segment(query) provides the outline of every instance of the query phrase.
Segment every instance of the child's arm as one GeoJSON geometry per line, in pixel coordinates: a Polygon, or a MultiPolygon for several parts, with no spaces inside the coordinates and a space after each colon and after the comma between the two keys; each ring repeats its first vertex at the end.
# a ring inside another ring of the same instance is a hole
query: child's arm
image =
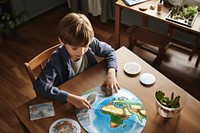
{"type": "Polygon", "coordinates": [[[67,101],[74,105],[75,107],[80,109],[81,108],[87,108],[87,109],[91,108],[91,106],[89,102],[85,99],[79,96],[71,94],[68,94],[68,96],[66,100],[67,101]]]}
{"type": "Polygon", "coordinates": [[[114,90],[117,94],[117,90],[120,89],[120,85],[119,85],[117,80],[115,76],[116,70],[115,68],[109,68],[108,71],[106,78],[102,86],[105,87],[106,87],[106,96],[112,95],[113,93],[114,90]]]}

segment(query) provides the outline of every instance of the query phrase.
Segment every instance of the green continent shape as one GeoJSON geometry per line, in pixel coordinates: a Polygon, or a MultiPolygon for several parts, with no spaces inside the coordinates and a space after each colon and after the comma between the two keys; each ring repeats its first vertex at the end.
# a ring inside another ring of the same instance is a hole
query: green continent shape
{"type": "Polygon", "coordinates": [[[144,115],[139,112],[135,113],[134,113],[138,118],[141,122],[142,120],[142,119],[146,118],[146,115],[144,115]]]}
{"type": "Polygon", "coordinates": [[[134,115],[133,114],[137,116],[140,121],[145,118],[146,118],[146,113],[144,109],[144,107],[141,103],[137,103],[132,100],[124,99],[125,98],[120,98],[118,99],[113,99],[113,101],[102,107],[101,110],[102,113],[105,114],[109,115],[111,120],[110,121],[110,126],[111,128],[115,128],[122,124],[123,124],[123,120],[129,119],[127,118],[132,115],[134,115]]]}
{"type": "Polygon", "coordinates": [[[113,100],[112,103],[117,104],[120,106],[124,107],[123,108],[127,107],[130,113],[135,114],[138,118],[140,121],[145,118],[146,118],[146,112],[144,110],[144,106],[140,103],[134,102],[133,100],[127,99],[129,100],[123,99],[125,100],[113,100]],[[145,112],[145,115],[144,113],[142,114],[141,112],[145,112]]]}
{"type": "Polygon", "coordinates": [[[110,125],[111,128],[115,128],[122,124],[123,124],[123,122],[122,117],[109,112],[101,110],[102,113],[105,114],[109,115],[111,120],[110,119],[110,123],[115,123],[115,127],[113,127],[110,125]]]}

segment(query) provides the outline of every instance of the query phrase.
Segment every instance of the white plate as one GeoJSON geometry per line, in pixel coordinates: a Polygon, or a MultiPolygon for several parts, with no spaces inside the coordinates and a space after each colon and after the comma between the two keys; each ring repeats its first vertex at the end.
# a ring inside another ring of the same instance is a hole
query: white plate
{"type": "Polygon", "coordinates": [[[134,62],[129,62],[125,64],[123,70],[124,68],[124,70],[127,74],[134,75],[140,73],[141,69],[141,67],[138,63],[134,62]]]}
{"type": "Polygon", "coordinates": [[[153,74],[149,73],[143,73],[140,77],[140,82],[145,85],[151,85],[155,83],[155,76],[153,74]]]}
{"type": "Polygon", "coordinates": [[[67,118],[62,118],[64,119],[55,120],[57,121],[53,122],[49,129],[49,133],[52,133],[65,132],[81,133],[80,125],[75,120],[67,118]]]}

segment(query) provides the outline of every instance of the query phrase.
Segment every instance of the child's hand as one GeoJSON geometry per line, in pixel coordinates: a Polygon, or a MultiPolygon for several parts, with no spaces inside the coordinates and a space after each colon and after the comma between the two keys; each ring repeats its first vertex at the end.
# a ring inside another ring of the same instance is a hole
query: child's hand
{"type": "Polygon", "coordinates": [[[106,77],[106,79],[103,84],[103,85],[101,86],[106,87],[106,96],[112,95],[113,93],[113,89],[114,89],[116,93],[118,93],[116,92],[120,89],[120,85],[119,85],[117,80],[115,76],[115,69],[114,68],[110,68],[108,71],[108,73],[106,77]]]}
{"type": "Polygon", "coordinates": [[[88,109],[92,107],[91,106],[89,102],[85,99],[79,96],[73,95],[74,94],[69,94],[67,98],[67,101],[74,105],[76,108],[80,109],[84,108],[88,109]]]}

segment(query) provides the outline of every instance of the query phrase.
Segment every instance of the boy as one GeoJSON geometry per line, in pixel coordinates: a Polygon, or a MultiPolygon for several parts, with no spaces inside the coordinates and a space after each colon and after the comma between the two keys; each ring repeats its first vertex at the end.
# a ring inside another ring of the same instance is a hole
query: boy
{"type": "Polygon", "coordinates": [[[82,97],[71,94],[63,90],[59,90],[57,86],[58,86],[81,72],[97,63],[96,59],[95,59],[94,55],[100,56],[106,58],[108,71],[105,81],[102,86],[106,87],[106,95],[112,95],[113,88],[116,92],[120,87],[116,79],[115,74],[117,68],[117,64],[114,49],[109,46],[109,45],[105,43],[100,41],[94,37],[94,32],[90,22],[85,15],[76,13],[69,13],[61,20],[58,26],[58,40],[62,45],[57,50],[53,52],[51,57],[47,64],[38,77],[35,82],[34,87],[37,94],[45,96],[56,100],[63,103],[67,101],[74,105],[77,108],[91,108],[91,107],[88,101],[82,97]]]}

